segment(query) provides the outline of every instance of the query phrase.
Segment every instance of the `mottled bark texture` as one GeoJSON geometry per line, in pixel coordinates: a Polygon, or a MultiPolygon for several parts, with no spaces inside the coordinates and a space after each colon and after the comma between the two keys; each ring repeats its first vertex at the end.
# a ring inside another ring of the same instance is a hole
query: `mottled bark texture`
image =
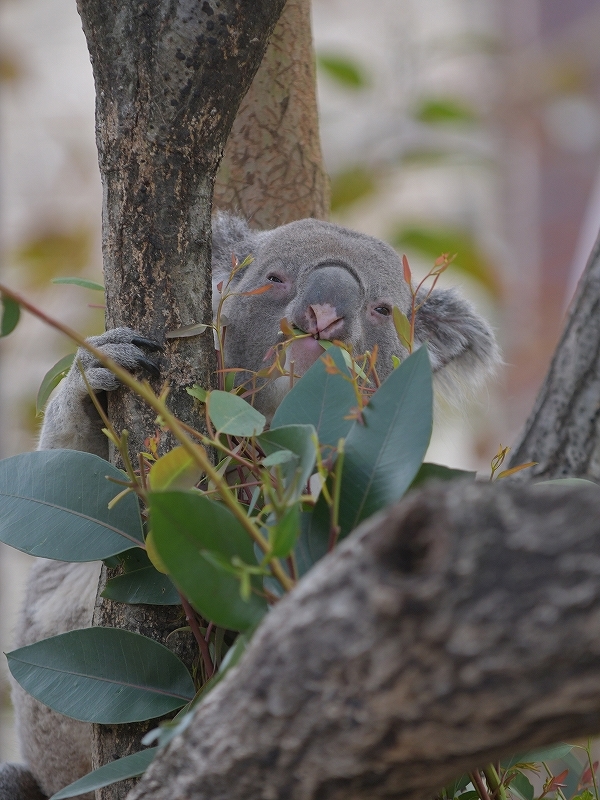
{"type": "Polygon", "coordinates": [[[462,771],[548,742],[600,732],[600,495],[594,488],[566,489],[465,483],[430,487],[365,524],[309,574],[267,617],[240,665],[207,697],[189,728],[168,746],[127,800],[371,800],[394,797],[424,800],[462,771]]]}
{"type": "Polygon", "coordinates": [[[520,441],[514,449],[510,463],[511,467],[530,461],[537,461],[538,465],[514,476],[518,480],[529,480],[533,477],[556,478],[569,476],[600,480],[600,238],[596,243],[572,304],[565,330],[520,441]]]}
{"type": "MultiPolygon", "coordinates": [[[[195,322],[205,322],[211,319],[210,242],[211,197],[217,168],[240,103],[257,70],[285,0],[255,0],[251,3],[225,0],[77,0],[90,53],[96,88],[97,141],[103,188],[103,248],[108,328],[126,325],[166,345],[161,361],[161,380],[171,384],[170,406],[183,421],[195,422],[193,402],[183,388],[195,382],[208,386],[213,382],[216,365],[211,335],[165,341],[165,332],[195,322]]],[[[106,602],[97,607],[94,623],[129,628],[162,640],[181,620],[177,612],[165,615],[163,609],[124,606],[106,602]]],[[[154,414],[130,393],[120,392],[110,400],[110,416],[117,429],[129,429],[132,454],[143,448],[143,439],[155,431],[154,414]]],[[[96,729],[94,761],[96,766],[139,747],[140,726],[124,726],[113,729],[96,729]]],[[[99,791],[99,798],[124,797],[126,786],[99,791]]]]}
{"type": "Polygon", "coordinates": [[[315,84],[315,64],[311,33],[310,0],[288,0],[271,38],[267,51],[253,82],[241,105],[228,141],[215,186],[214,203],[217,208],[234,212],[249,220],[253,227],[265,229],[308,217],[327,219],[329,209],[329,182],[323,166],[320,144],[315,84]]]}

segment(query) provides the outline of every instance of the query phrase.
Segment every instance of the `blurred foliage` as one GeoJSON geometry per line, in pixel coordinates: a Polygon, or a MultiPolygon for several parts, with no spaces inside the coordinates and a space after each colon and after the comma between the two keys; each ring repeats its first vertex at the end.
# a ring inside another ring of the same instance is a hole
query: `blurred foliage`
{"type": "Polygon", "coordinates": [[[335,212],[346,208],[359,200],[374,194],[377,189],[377,180],[375,171],[367,166],[358,164],[350,167],[332,176],[331,181],[331,211],[335,212]]]}
{"type": "Polygon", "coordinates": [[[15,83],[21,79],[24,74],[24,70],[18,58],[15,54],[8,53],[4,47],[3,51],[0,55],[0,84],[5,84],[15,83]]]}
{"type": "Polygon", "coordinates": [[[325,74],[343,87],[355,90],[365,88],[371,83],[365,70],[353,59],[346,56],[335,54],[319,54],[316,59],[318,68],[325,74]]]}
{"type": "Polygon", "coordinates": [[[90,262],[94,237],[94,232],[90,227],[82,225],[68,232],[52,230],[43,233],[32,238],[26,242],[13,254],[13,260],[27,271],[27,281],[31,287],[43,287],[51,279],[67,272],[77,274],[81,273],[90,262]]]}
{"type": "Polygon", "coordinates": [[[452,263],[452,268],[460,270],[470,278],[478,282],[496,299],[500,299],[501,289],[492,262],[480,247],[472,234],[465,229],[432,225],[400,226],[389,239],[395,248],[410,250],[431,262],[442,253],[456,254],[456,258],[452,263]]]}
{"type": "Polygon", "coordinates": [[[473,108],[460,99],[449,97],[432,97],[422,99],[415,109],[414,113],[414,117],[421,122],[431,125],[470,125],[478,121],[478,116],[473,108]]]}

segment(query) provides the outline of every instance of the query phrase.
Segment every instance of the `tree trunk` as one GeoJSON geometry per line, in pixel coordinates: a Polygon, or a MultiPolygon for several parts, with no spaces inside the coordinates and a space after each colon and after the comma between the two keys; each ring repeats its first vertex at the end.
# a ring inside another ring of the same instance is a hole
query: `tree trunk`
{"type": "Polygon", "coordinates": [[[527,480],[533,477],[556,478],[570,476],[600,480],[600,238],[596,243],[572,304],[566,327],[520,441],[514,449],[510,463],[512,467],[532,460],[538,462],[537,466],[516,475],[516,479],[527,480]]]}
{"type": "MultiPolygon", "coordinates": [[[[255,0],[249,5],[233,0],[142,0],[124,3],[113,0],[77,0],[92,61],[96,90],[97,141],[103,188],[103,251],[107,306],[106,327],[126,325],[164,343],[166,331],[191,323],[211,320],[210,242],[211,199],[216,171],[237,110],[257,70],[285,0],[255,0]]],[[[211,336],[166,340],[161,380],[171,384],[170,407],[185,422],[194,422],[193,402],[184,387],[196,382],[209,387],[213,382],[216,365],[211,336]]],[[[164,615],[164,609],[102,602],[96,610],[95,624],[112,625],[146,633],[162,641],[180,621],[177,610],[164,615]]],[[[155,432],[154,416],[135,396],[124,392],[111,400],[110,415],[117,429],[129,429],[132,454],[142,449],[144,438],[155,432]]],[[[95,728],[94,767],[138,747],[143,725],[95,728]]],[[[126,785],[99,791],[98,798],[124,798],[126,785]]]]}
{"type": "Polygon", "coordinates": [[[215,185],[214,206],[231,211],[247,219],[255,228],[266,229],[307,217],[327,219],[329,210],[329,184],[321,156],[315,84],[315,67],[310,18],[310,0],[288,0],[271,38],[268,49],[252,84],[241,105],[230,135],[215,185]]]}
{"type": "Polygon", "coordinates": [[[371,800],[394,797],[424,800],[466,769],[567,737],[579,737],[600,732],[600,498],[596,489],[545,489],[498,484],[457,483],[434,486],[408,498],[382,516],[367,522],[331,555],[321,561],[267,617],[244,658],[198,709],[192,723],[158,758],[127,800],[317,800],[371,800]]]}

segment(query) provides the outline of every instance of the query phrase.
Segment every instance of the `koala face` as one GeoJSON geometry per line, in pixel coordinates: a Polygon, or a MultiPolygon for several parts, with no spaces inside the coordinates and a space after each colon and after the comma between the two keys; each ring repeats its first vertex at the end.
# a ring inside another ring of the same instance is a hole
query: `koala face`
{"type": "MultiPolygon", "coordinates": [[[[216,285],[230,273],[232,252],[241,261],[251,254],[254,260],[235,277],[232,296],[225,301],[223,309],[227,322],[224,359],[226,367],[239,367],[256,372],[266,367],[265,356],[282,337],[279,324],[283,317],[291,325],[311,335],[294,342],[287,350],[287,367],[294,361],[294,373],[301,376],[323,352],[319,341],[337,339],[350,346],[357,356],[378,347],[377,370],[383,380],[392,369],[392,354],[402,360],[408,355],[396,333],[392,317],[393,305],[409,315],[412,299],[397,253],[384,242],[333,224],[311,219],[294,222],[271,231],[253,232],[241,220],[218,214],[213,227],[213,267],[216,285]],[[245,294],[266,285],[270,290],[257,294],[245,294]]],[[[449,377],[473,384],[499,360],[492,331],[467,302],[452,290],[439,290],[432,294],[417,315],[416,334],[417,343],[427,342],[434,369],[441,370],[445,367],[449,377]]],[[[287,379],[281,377],[256,394],[255,405],[270,418],[290,385],[287,379]]]]}

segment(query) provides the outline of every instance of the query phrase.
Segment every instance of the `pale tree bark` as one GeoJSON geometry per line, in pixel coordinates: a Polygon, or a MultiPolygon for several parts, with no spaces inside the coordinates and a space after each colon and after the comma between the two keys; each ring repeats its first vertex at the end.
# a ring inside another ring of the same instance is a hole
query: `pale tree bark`
{"type": "Polygon", "coordinates": [[[288,0],[272,36],[267,51],[253,82],[241,105],[230,135],[215,186],[214,207],[233,212],[247,219],[254,228],[266,229],[308,217],[327,219],[329,209],[329,182],[323,166],[320,144],[315,84],[315,67],[310,18],[310,0],[288,0]]]}
{"type": "Polygon", "coordinates": [[[596,243],[570,309],[565,330],[556,351],[546,378],[520,440],[513,452],[510,464],[514,466],[531,461],[538,462],[537,466],[516,475],[515,479],[525,481],[533,477],[544,478],[579,477],[600,481],[600,238],[596,243]]]}
{"type": "MultiPolygon", "coordinates": [[[[211,198],[217,168],[237,110],[259,66],[272,31],[286,0],[254,0],[250,5],[234,0],[77,0],[92,62],[96,89],[97,142],[103,187],[103,251],[107,306],[106,327],[126,325],[165,344],[157,390],[164,380],[171,384],[170,407],[184,422],[194,422],[193,400],[184,390],[195,381],[205,386],[213,385],[216,365],[211,336],[165,341],[165,332],[190,323],[211,320],[210,241],[211,198]]],[[[95,611],[95,624],[128,628],[162,640],[183,623],[179,610],[117,604],[102,601],[95,611]]],[[[155,431],[154,415],[132,394],[122,392],[110,400],[110,416],[117,429],[129,429],[132,455],[142,449],[144,438],[155,431]]],[[[138,748],[144,726],[95,727],[93,762],[95,767],[138,748]]],[[[100,790],[98,798],[125,797],[127,784],[100,790]]]]}
{"type": "Polygon", "coordinates": [[[381,517],[368,521],[332,554],[315,566],[294,591],[269,614],[240,665],[228,675],[199,708],[189,728],[171,742],[127,800],[371,800],[395,797],[424,800],[465,770],[550,742],[597,733],[600,725],[600,495],[593,487],[577,490],[463,483],[438,485],[408,498],[381,517]]]}

